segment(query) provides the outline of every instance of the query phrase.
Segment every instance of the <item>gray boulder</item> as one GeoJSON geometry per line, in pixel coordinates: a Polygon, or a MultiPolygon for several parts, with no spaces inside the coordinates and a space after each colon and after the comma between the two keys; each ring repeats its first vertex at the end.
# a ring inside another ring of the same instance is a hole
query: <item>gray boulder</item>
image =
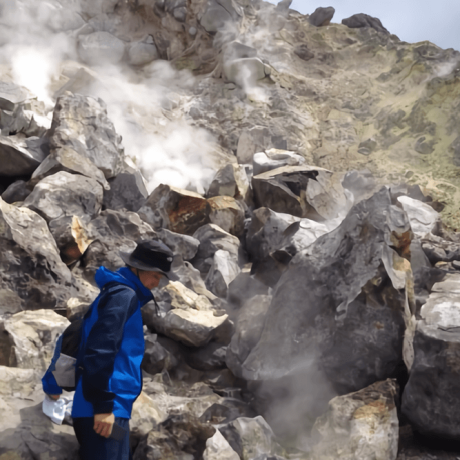
{"type": "Polygon", "coordinates": [[[0,279],[0,289],[16,293],[21,300],[22,306],[27,306],[28,309],[59,308],[64,307],[67,300],[71,294],[69,287],[71,280],[71,273],[61,259],[55,242],[49,231],[46,221],[36,213],[25,207],[19,208],[8,204],[0,198],[0,244],[1,248],[0,269],[2,275],[0,279]]]}
{"type": "Polygon", "coordinates": [[[15,182],[14,182],[5,190],[1,196],[3,200],[9,204],[12,204],[17,202],[21,202],[25,200],[31,192],[27,187],[27,182],[20,180],[15,182]]]}
{"type": "Polygon", "coordinates": [[[342,24],[343,24],[350,28],[365,28],[369,27],[383,33],[389,34],[389,31],[382,25],[381,21],[377,18],[372,17],[366,14],[360,13],[361,14],[356,14],[348,18],[342,20],[342,24]]]}
{"type": "Polygon", "coordinates": [[[204,13],[200,19],[200,23],[208,33],[216,33],[224,27],[227,22],[232,22],[237,20],[239,16],[234,4],[231,0],[208,0],[207,7],[204,13]]]}
{"type": "Polygon", "coordinates": [[[264,295],[268,294],[268,287],[263,284],[250,275],[249,270],[243,269],[239,275],[229,284],[227,298],[229,303],[233,306],[237,308],[241,307],[244,303],[253,297],[259,295],[264,295]]]}
{"type": "Polygon", "coordinates": [[[186,364],[194,369],[202,371],[210,371],[224,369],[226,368],[226,359],[227,347],[221,343],[215,342],[211,342],[203,347],[195,349],[185,348],[184,346],[184,356],[186,364]]]}
{"type": "Polygon", "coordinates": [[[298,155],[293,152],[276,149],[271,149],[264,152],[259,152],[254,155],[253,160],[253,172],[254,176],[269,171],[286,166],[296,166],[304,164],[305,160],[302,156],[298,155]]]}
{"type": "Polygon", "coordinates": [[[207,197],[222,196],[228,196],[236,199],[249,200],[250,198],[250,188],[248,178],[244,167],[237,164],[228,164],[219,170],[216,174],[208,190],[207,197]]]}
{"type": "Polygon", "coordinates": [[[159,54],[156,46],[151,36],[149,36],[145,41],[133,43],[128,50],[128,61],[130,65],[137,66],[142,66],[150,63],[155,60],[159,58],[159,54]]]}
{"type": "Polygon", "coordinates": [[[68,147],[92,161],[104,174],[107,179],[115,176],[122,171],[124,156],[124,152],[121,142],[121,138],[116,132],[113,124],[108,117],[106,105],[102,100],[67,92],[58,98],[53,114],[53,121],[49,134],[51,151],[68,147]]]}
{"type": "Polygon", "coordinates": [[[203,454],[203,460],[240,460],[239,456],[232,448],[228,442],[218,429],[216,433],[210,438],[206,441],[206,448],[203,454]]]}
{"type": "Polygon", "coordinates": [[[241,271],[238,264],[238,260],[227,251],[219,250],[214,254],[210,268],[206,278],[205,283],[208,289],[217,296],[226,299],[229,285],[241,271]]]}
{"type": "Polygon", "coordinates": [[[109,180],[110,188],[104,192],[103,206],[107,209],[120,210],[125,209],[134,212],[138,211],[147,200],[148,194],[147,190],[142,179],[139,175],[127,173],[122,173],[114,178],[109,180]]]}
{"type": "Polygon", "coordinates": [[[434,285],[430,296],[420,312],[421,319],[417,322],[413,345],[415,355],[408,382],[403,393],[402,404],[402,411],[415,429],[425,435],[460,441],[460,398],[457,390],[458,384],[460,353],[460,328],[459,313],[460,291],[459,286],[460,274],[451,274],[446,276],[444,280],[434,285]]]}
{"type": "Polygon", "coordinates": [[[441,221],[439,213],[435,211],[432,207],[427,204],[409,197],[407,196],[402,196],[397,198],[398,203],[399,202],[409,218],[412,230],[414,234],[421,238],[432,232],[436,233],[441,224],[441,221]]]}
{"type": "Polygon", "coordinates": [[[265,322],[261,337],[242,365],[242,372],[246,379],[259,380],[279,378],[294,372],[304,362],[309,362],[313,350],[320,349],[319,363],[331,382],[341,391],[353,391],[393,375],[403,361],[403,339],[408,313],[406,298],[413,299],[411,284],[407,281],[411,271],[409,261],[398,256],[408,252],[411,235],[408,218],[401,209],[392,205],[389,192],[385,187],[370,199],[355,206],[337,229],[323,236],[293,259],[277,285],[265,322]],[[288,338],[283,331],[289,331],[288,338]]]}
{"type": "Polygon", "coordinates": [[[317,27],[320,27],[329,25],[335,13],[335,9],[332,7],[323,8],[325,7],[320,7],[315,10],[315,12],[310,15],[309,19],[309,23],[317,27]]]}
{"type": "Polygon", "coordinates": [[[33,97],[27,89],[12,82],[0,81],[0,109],[5,110],[12,112],[21,104],[33,97]]]}
{"type": "Polygon", "coordinates": [[[246,207],[243,202],[234,199],[234,198],[227,196],[215,196],[207,200],[209,211],[208,218],[210,223],[217,225],[225,231],[236,236],[241,236],[244,231],[244,224],[246,207]]]}
{"type": "Polygon", "coordinates": [[[34,150],[29,151],[24,138],[18,135],[16,136],[0,136],[0,161],[2,164],[2,175],[9,176],[24,176],[32,174],[37,168],[46,156],[43,152],[34,150]]]}
{"type": "Polygon", "coordinates": [[[48,221],[65,216],[76,216],[87,222],[97,216],[101,210],[103,197],[103,190],[100,184],[93,179],[79,175],[70,174],[66,172],[59,172],[40,181],[35,187],[33,191],[24,202],[24,206],[35,211],[44,217],[48,221]]]}
{"type": "Polygon", "coordinates": [[[188,261],[194,258],[197,253],[200,243],[200,241],[193,237],[188,235],[184,235],[177,233],[172,232],[166,229],[161,229],[157,231],[158,238],[162,241],[172,250],[175,255],[181,256],[183,261],[188,261]]]}
{"type": "Polygon", "coordinates": [[[81,59],[88,64],[93,65],[116,64],[121,61],[125,52],[125,43],[116,37],[109,33],[104,31],[100,31],[87,35],[80,35],[78,43],[78,52],[81,59]]]}
{"type": "Polygon", "coordinates": [[[339,458],[344,460],[367,459],[395,460],[398,453],[399,425],[397,410],[399,399],[399,387],[395,380],[388,380],[376,383],[364,389],[354,393],[336,397],[330,401],[327,412],[317,419],[312,431],[312,436],[315,444],[312,450],[312,457],[316,460],[329,460],[333,458],[339,458]]]}

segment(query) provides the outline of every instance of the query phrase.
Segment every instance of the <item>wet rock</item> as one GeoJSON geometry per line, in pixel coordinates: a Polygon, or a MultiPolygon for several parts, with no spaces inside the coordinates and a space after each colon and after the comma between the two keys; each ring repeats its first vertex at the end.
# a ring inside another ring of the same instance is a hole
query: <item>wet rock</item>
{"type": "Polygon", "coordinates": [[[155,429],[158,425],[166,420],[167,416],[160,408],[156,402],[149,396],[143,392],[141,393],[134,403],[132,411],[132,416],[130,420],[130,437],[136,441],[138,441],[149,433],[153,429],[155,429]]]}
{"type": "Polygon", "coordinates": [[[88,64],[92,65],[115,64],[120,62],[125,52],[125,43],[108,32],[100,31],[87,35],[80,35],[78,43],[78,52],[81,59],[88,64]]]}
{"type": "Polygon", "coordinates": [[[286,166],[297,166],[305,163],[305,159],[299,155],[292,152],[276,149],[271,149],[265,152],[259,152],[254,155],[253,160],[253,174],[256,176],[265,172],[286,166]]]}
{"type": "Polygon", "coordinates": [[[436,233],[436,231],[439,227],[440,223],[440,218],[439,213],[435,211],[432,207],[418,200],[415,200],[407,196],[402,196],[397,199],[408,216],[411,226],[411,228],[415,235],[422,238],[429,233],[436,233]]]}
{"type": "Polygon", "coordinates": [[[29,209],[23,207],[19,208],[8,204],[0,199],[0,242],[2,257],[0,261],[0,269],[2,273],[0,280],[0,289],[7,289],[17,294],[28,309],[55,308],[64,304],[70,296],[69,288],[65,285],[71,281],[71,273],[62,261],[54,240],[49,231],[45,220],[37,214],[29,209]]]}
{"type": "Polygon", "coordinates": [[[389,34],[388,29],[384,28],[380,20],[377,18],[372,17],[366,14],[360,13],[361,14],[356,14],[348,18],[342,20],[342,24],[343,24],[350,28],[364,28],[369,27],[383,33],[389,34]]]}
{"type": "Polygon", "coordinates": [[[235,331],[227,350],[226,361],[227,365],[236,377],[243,377],[242,365],[251,351],[256,345],[260,338],[263,330],[265,318],[272,299],[272,297],[267,295],[257,295],[246,301],[244,305],[239,312],[237,320],[235,324],[235,331]]]}
{"type": "Polygon", "coordinates": [[[397,406],[399,398],[399,387],[395,380],[386,380],[372,385],[355,393],[336,397],[330,401],[328,411],[317,420],[313,428],[312,434],[317,443],[313,448],[312,457],[316,460],[328,460],[332,458],[339,458],[348,460],[372,458],[395,460],[398,452],[399,424],[397,412],[397,406]]]}
{"type": "Polygon", "coordinates": [[[298,362],[310,359],[313,348],[319,347],[321,365],[327,376],[341,391],[352,391],[393,375],[403,360],[403,336],[409,314],[405,296],[413,303],[413,292],[410,281],[411,273],[409,261],[397,254],[408,255],[411,235],[408,219],[402,210],[392,205],[389,191],[384,188],[370,199],[357,204],[336,230],[323,236],[293,259],[277,285],[260,340],[251,351],[242,366],[244,378],[257,380],[278,378],[293,372],[298,362]],[[288,339],[281,331],[290,330],[294,338],[288,339]],[[277,345],[283,340],[282,349],[277,345]],[[367,334],[357,334],[358,330],[367,334]]]}
{"type": "Polygon", "coordinates": [[[460,400],[456,390],[460,367],[460,339],[459,330],[460,306],[459,274],[446,275],[444,280],[434,285],[430,296],[420,312],[421,319],[417,322],[413,345],[415,355],[408,382],[403,393],[402,406],[402,411],[415,429],[424,435],[460,441],[459,418],[459,409],[460,400]]]}
{"type": "Polygon", "coordinates": [[[30,195],[31,191],[27,187],[26,181],[19,180],[10,185],[3,193],[1,196],[6,203],[11,204],[18,202],[22,202],[30,195]]]}
{"type": "Polygon", "coordinates": [[[38,152],[28,150],[24,139],[19,136],[7,136],[9,137],[0,136],[0,161],[2,164],[1,174],[7,176],[25,176],[33,173],[45,158],[45,154],[38,152]]]}
{"type": "Polygon", "coordinates": [[[123,209],[134,212],[140,209],[145,202],[148,196],[147,190],[141,178],[139,178],[132,174],[126,173],[122,173],[109,181],[110,189],[105,191],[103,203],[106,209],[110,209],[119,210],[123,209]]]}
{"type": "Polygon", "coordinates": [[[115,131],[113,124],[108,117],[106,105],[102,100],[98,100],[78,94],[74,95],[68,92],[58,98],[53,114],[53,121],[49,134],[51,151],[68,147],[90,160],[102,171],[107,179],[116,176],[122,169],[124,157],[124,153],[120,137],[115,131]]]}
{"type": "Polygon", "coordinates": [[[150,63],[159,58],[158,51],[152,37],[150,35],[146,40],[142,42],[138,42],[131,45],[128,50],[128,61],[130,65],[137,66],[142,66],[150,63]]]}
{"type": "Polygon", "coordinates": [[[110,187],[103,173],[95,165],[91,160],[81,155],[71,148],[64,147],[56,150],[45,158],[45,159],[34,172],[29,182],[30,187],[34,186],[43,179],[59,172],[66,172],[70,174],[80,174],[86,177],[96,180],[107,191],[110,187]]]}
{"type": "Polygon", "coordinates": [[[238,262],[228,251],[218,250],[214,254],[210,268],[205,281],[207,288],[218,297],[225,298],[227,297],[228,288],[229,284],[233,281],[240,272],[238,262]]]}
{"type": "Polygon", "coordinates": [[[241,166],[236,164],[228,164],[217,172],[208,190],[207,197],[222,196],[228,196],[237,199],[245,200],[249,199],[250,189],[249,183],[245,169],[241,166]]]}
{"type": "Polygon", "coordinates": [[[41,215],[48,221],[65,216],[76,216],[87,222],[98,215],[102,206],[103,194],[103,190],[100,184],[93,179],[79,175],[70,174],[66,172],[59,172],[40,181],[35,187],[33,191],[24,202],[24,206],[35,211],[41,215]]]}
{"type": "Polygon", "coordinates": [[[209,438],[206,443],[206,448],[203,454],[203,460],[239,460],[240,458],[238,454],[233,450],[228,442],[220,432],[221,431],[217,430],[213,437],[209,438]]]}
{"type": "Polygon", "coordinates": [[[309,49],[307,45],[303,44],[302,44],[295,47],[294,52],[299,58],[305,61],[308,61],[314,58],[315,54],[309,49]]]}
{"type": "Polygon", "coordinates": [[[52,357],[57,337],[61,334],[70,323],[67,319],[50,310],[38,310],[34,311],[24,311],[16,314],[0,322],[0,365],[23,368],[24,369],[38,369],[45,371],[48,367],[52,357]]]}
{"type": "Polygon", "coordinates": [[[311,24],[317,27],[320,27],[329,25],[335,13],[335,9],[332,7],[323,8],[325,7],[320,7],[315,10],[315,12],[310,15],[309,20],[311,24]]]}
{"type": "Polygon", "coordinates": [[[213,224],[217,225],[225,231],[236,236],[241,236],[244,231],[245,207],[242,202],[238,201],[231,197],[227,196],[217,196],[212,198],[208,199],[209,213],[209,221],[213,224]]]}
{"type": "Polygon", "coordinates": [[[157,231],[158,238],[162,241],[172,250],[175,255],[180,255],[185,262],[194,258],[198,250],[200,243],[197,239],[191,236],[179,234],[166,229],[161,229],[157,231]]]}

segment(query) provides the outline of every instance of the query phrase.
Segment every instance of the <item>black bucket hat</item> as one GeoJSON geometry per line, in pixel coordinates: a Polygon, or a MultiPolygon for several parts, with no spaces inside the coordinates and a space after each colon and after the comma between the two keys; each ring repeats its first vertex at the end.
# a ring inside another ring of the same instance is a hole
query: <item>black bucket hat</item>
{"type": "Polygon", "coordinates": [[[120,251],[119,255],[128,266],[142,270],[159,272],[169,278],[168,273],[170,270],[174,255],[170,248],[160,241],[151,240],[139,243],[133,252],[126,252],[120,251]]]}

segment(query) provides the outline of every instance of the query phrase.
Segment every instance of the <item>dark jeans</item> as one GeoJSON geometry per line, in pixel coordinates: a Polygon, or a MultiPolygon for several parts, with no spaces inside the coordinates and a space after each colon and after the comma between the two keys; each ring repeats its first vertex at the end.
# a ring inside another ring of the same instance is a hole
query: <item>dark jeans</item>
{"type": "Polygon", "coordinates": [[[94,422],[94,417],[81,417],[73,419],[73,425],[76,436],[80,446],[80,460],[131,460],[132,457],[129,440],[129,420],[127,419],[116,417],[115,422],[123,428],[127,430],[126,436],[120,441],[110,438],[106,438],[99,435],[93,430],[94,422]]]}

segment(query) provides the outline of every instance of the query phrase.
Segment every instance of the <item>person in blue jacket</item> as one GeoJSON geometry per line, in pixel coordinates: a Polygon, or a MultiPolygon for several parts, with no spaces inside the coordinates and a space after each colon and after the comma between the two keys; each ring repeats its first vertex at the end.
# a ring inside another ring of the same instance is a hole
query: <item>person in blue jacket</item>
{"type": "MultiPolygon", "coordinates": [[[[158,241],[146,241],[138,244],[132,253],[119,253],[127,266],[113,272],[101,266],[96,273],[95,280],[102,291],[85,316],[82,328],[82,335],[77,366],[80,373],[76,387],[72,412],[73,424],[77,439],[80,445],[80,456],[82,460],[127,460],[132,458],[129,443],[129,422],[133,404],[142,390],[142,378],[141,365],[144,354],[144,339],[141,307],[153,299],[151,290],[158,286],[163,276],[168,276],[173,258],[173,253],[166,245],[158,241]],[[110,437],[114,424],[127,431],[122,440],[117,440],[110,437]]],[[[49,370],[43,379],[44,392],[56,399],[62,391],[57,385],[52,374],[49,370]]]]}

